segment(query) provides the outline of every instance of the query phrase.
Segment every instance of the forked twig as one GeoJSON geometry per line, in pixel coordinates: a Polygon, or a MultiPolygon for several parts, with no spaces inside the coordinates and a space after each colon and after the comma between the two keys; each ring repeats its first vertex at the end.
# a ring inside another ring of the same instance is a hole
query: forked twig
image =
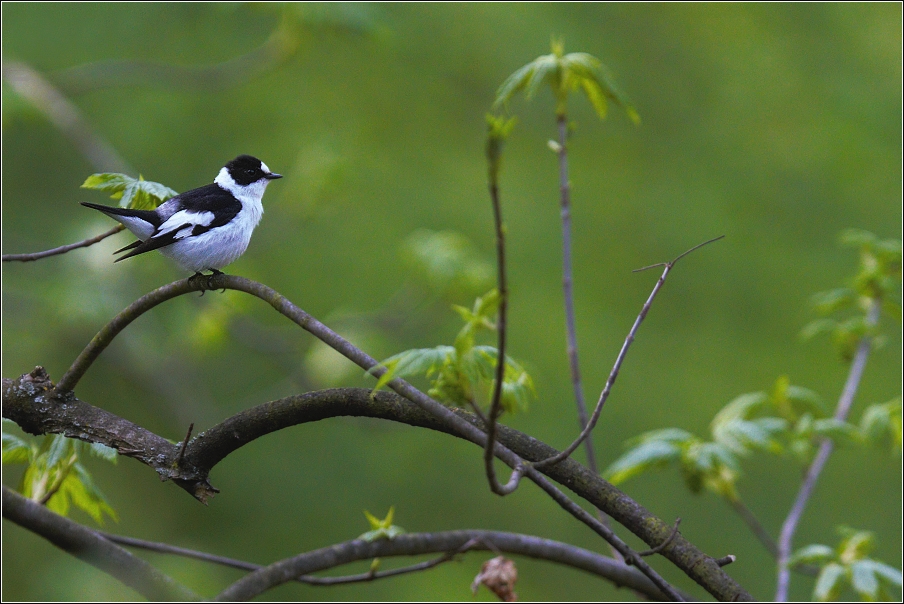
{"type": "Polygon", "coordinates": [[[722,239],[723,235],[697,245],[683,253],[670,262],[656,264],[632,271],[637,272],[664,265],[665,268],[629,332],[619,353],[602,392],[592,416],[587,424],[575,441],[560,453],[547,459],[531,464],[537,468],[541,468],[556,464],[570,456],[590,434],[594,428],[600,416],[603,407],[610,393],[630,346],[633,342],[640,325],[646,316],[655,298],[662,287],[669,273],[677,262],[692,252],[706,245],[722,239]]]}

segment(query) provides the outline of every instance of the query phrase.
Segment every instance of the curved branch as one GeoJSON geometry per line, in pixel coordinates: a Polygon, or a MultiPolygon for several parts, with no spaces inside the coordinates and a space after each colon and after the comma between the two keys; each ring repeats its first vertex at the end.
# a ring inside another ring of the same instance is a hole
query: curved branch
{"type": "Polygon", "coordinates": [[[95,531],[57,514],[3,486],[2,493],[3,517],[43,537],[56,546],[112,576],[152,601],[198,601],[199,596],[162,573],[146,562],[104,538],[95,531]]]}
{"type": "Polygon", "coordinates": [[[494,463],[495,456],[494,449],[497,433],[497,421],[502,411],[501,400],[505,373],[508,290],[507,285],[505,255],[505,237],[502,219],[501,206],[497,175],[491,171],[491,180],[489,188],[493,208],[497,258],[497,288],[500,297],[497,324],[497,350],[494,386],[486,426],[486,443],[484,447],[484,456],[485,472],[492,492],[502,496],[510,494],[517,489],[525,469],[522,465],[516,465],[507,483],[502,486],[497,479],[494,463]]]}
{"type": "MultiPolygon", "coordinates": [[[[392,540],[392,550],[385,547],[391,542],[383,540],[375,542],[376,552],[363,558],[444,553],[442,557],[406,567],[342,577],[318,577],[306,575],[295,576],[292,580],[311,585],[323,586],[380,579],[431,568],[451,559],[456,555],[470,551],[489,551],[520,555],[561,564],[582,570],[613,582],[617,587],[625,587],[639,592],[652,599],[661,600],[665,597],[647,577],[635,569],[612,559],[576,546],[528,535],[504,532],[480,530],[460,530],[435,533],[403,534],[392,540]]],[[[123,545],[161,553],[172,554],[251,571],[261,570],[267,567],[161,543],[157,543],[104,533],[99,533],[109,540],[123,545]]],[[[319,557],[315,552],[302,553],[312,559],[319,557]]],[[[348,547],[352,542],[346,542],[332,547],[348,547]]]]}
{"type": "Polygon", "coordinates": [[[493,551],[497,550],[561,563],[605,577],[617,585],[631,588],[657,599],[664,597],[640,572],[633,573],[630,567],[586,550],[535,537],[494,531],[451,531],[432,534],[403,534],[392,539],[369,542],[354,540],[309,552],[271,564],[247,575],[219,594],[215,601],[238,601],[250,599],[270,589],[302,575],[355,561],[388,556],[451,552],[465,548],[472,542],[469,549],[493,551]]]}
{"type": "MultiPolygon", "coordinates": [[[[356,347],[274,290],[262,284],[244,278],[222,274],[218,274],[206,279],[182,280],[159,288],[139,299],[118,315],[96,335],[75,361],[56,387],[61,396],[68,396],[81,377],[117,334],[140,315],[157,305],[174,297],[194,291],[233,289],[251,294],[269,303],[276,310],[364,369],[379,378],[386,371],[377,361],[356,347]]],[[[567,511],[602,537],[627,560],[643,572],[665,593],[678,602],[682,599],[680,594],[654,570],[606,525],[589,514],[560,491],[534,468],[526,468],[521,457],[498,442],[493,448],[495,455],[514,469],[512,480],[517,482],[520,470],[567,511]]],[[[412,402],[448,427],[450,433],[470,441],[482,447],[486,447],[487,437],[482,428],[460,418],[449,408],[433,399],[399,377],[388,382],[389,387],[412,402]]],[[[207,482],[207,472],[187,471],[181,455],[165,472],[171,472],[169,477],[185,488],[183,483],[194,487],[189,491],[202,502],[217,491],[207,482]]]]}
{"type": "MultiPolygon", "coordinates": [[[[139,299],[118,315],[96,335],[76,360],[49,397],[59,402],[70,402],[74,397],[71,390],[97,357],[131,321],[160,303],[186,293],[209,290],[230,289],[246,292],[267,302],[276,310],[364,369],[379,377],[386,371],[375,360],[271,288],[241,277],[219,274],[203,279],[177,281],[157,289],[139,299]]],[[[602,537],[629,561],[648,576],[661,590],[675,600],[681,600],[680,594],[606,526],[567,497],[534,468],[527,466],[525,474],[563,508],[602,537]]],[[[709,556],[690,546],[691,558],[678,551],[677,540],[662,553],[714,595],[722,599],[749,599],[750,595],[722,571],[709,556]]],[[[481,428],[399,378],[389,381],[389,387],[413,403],[440,425],[442,430],[483,447],[487,436],[481,428]]],[[[186,451],[185,464],[173,463],[166,471],[172,479],[203,501],[217,491],[207,483],[206,473],[198,474],[189,466],[190,454],[186,451]],[[185,487],[181,481],[185,481],[194,488],[185,487]]],[[[670,527],[644,510],[650,522],[642,528],[625,525],[652,546],[661,543],[670,533],[670,527]]],[[[501,443],[495,446],[495,455],[511,467],[525,466],[522,457],[501,443]]],[[[29,390],[24,386],[25,376],[16,384],[4,382],[4,397],[28,399],[29,390]]],[[[84,425],[78,425],[76,430],[66,426],[76,438],[83,438],[84,425]]],[[[549,453],[540,460],[557,454],[556,450],[547,447],[549,453]]],[[[53,385],[46,379],[45,388],[53,389],[53,385]]],[[[157,472],[166,478],[158,463],[157,472]]],[[[34,388],[33,380],[28,380],[28,387],[34,388]]],[[[594,473],[593,481],[601,480],[594,473]]],[[[42,403],[48,397],[41,394],[42,403]]],[[[6,404],[2,412],[7,416],[6,404]]]]}
{"type": "Polygon", "coordinates": [[[49,257],[66,253],[72,250],[93,245],[125,229],[121,224],[97,236],[74,243],[35,253],[7,254],[2,255],[2,262],[16,261],[25,262],[38,260],[49,257]]]}
{"type": "MultiPolygon", "coordinates": [[[[183,444],[174,444],[132,423],[89,405],[70,395],[60,399],[53,398],[53,387],[42,368],[14,381],[4,380],[3,416],[13,420],[25,431],[34,434],[49,432],[105,444],[154,468],[163,479],[170,479],[203,502],[217,491],[208,482],[208,473],[220,460],[254,439],[286,427],[341,416],[363,416],[394,421],[458,436],[449,425],[406,399],[389,392],[370,393],[368,389],[340,389],[306,393],[270,402],[244,411],[202,433],[188,444],[182,465],[175,465],[183,444]]],[[[673,533],[672,528],[622,492],[571,458],[544,471],[547,475],[607,513],[652,547],[662,543],[673,533]]],[[[751,596],[721,570],[714,561],[678,533],[660,553],[720,600],[749,600],[751,596]]],[[[555,455],[556,451],[544,443],[501,424],[499,430],[499,442],[527,460],[539,460],[555,455]]],[[[457,418],[475,426],[483,425],[478,418],[463,410],[450,410],[457,418]]]]}

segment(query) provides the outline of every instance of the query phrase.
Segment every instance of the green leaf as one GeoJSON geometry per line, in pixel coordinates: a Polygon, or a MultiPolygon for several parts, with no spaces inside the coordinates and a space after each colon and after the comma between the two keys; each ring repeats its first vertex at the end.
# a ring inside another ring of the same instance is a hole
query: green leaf
{"type": "Polygon", "coordinates": [[[2,464],[29,463],[32,457],[35,452],[30,444],[14,435],[4,432],[2,434],[2,464]]]}
{"type": "Polygon", "coordinates": [[[118,458],[118,454],[117,450],[113,448],[100,443],[90,443],[89,450],[93,455],[112,463],[116,463],[118,458]]]}
{"type": "Polygon", "coordinates": [[[845,564],[851,564],[853,561],[865,558],[872,550],[875,544],[875,536],[873,532],[854,529],[846,526],[840,526],[836,529],[843,538],[837,549],[840,561],[845,564]]]}
{"type": "Polygon", "coordinates": [[[877,241],[877,237],[873,233],[860,229],[848,229],[843,231],[840,237],[842,245],[857,247],[870,247],[877,241]]]}
{"type": "Polygon", "coordinates": [[[856,294],[851,288],[839,288],[833,290],[817,293],[812,297],[811,302],[817,312],[823,315],[828,315],[839,310],[852,307],[856,300],[856,294]]]}
{"type": "Polygon", "coordinates": [[[852,563],[850,568],[851,578],[851,584],[853,588],[863,600],[876,601],[879,590],[879,582],[874,573],[873,566],[863,563],[867,561],[857,561],[852,563]]]}
{"type": "Polygon", "coordinates": [[[840,595],[843,585],[843,580],[846,575],[846,569],[842,566],[836,563],[830,563],[823,567],[818,576],[816,583],[814,587],[813,596],[817,601],[832,601],[837,599],[840,595]]]}
{"type": "Polygon", "coordinates": [[[815,420],[813,423],[813,429],[814,433],[830,438],[837,444],[848,442],[856,442],[861,440],[861,434],[856,427],[846,422],[831,418],[815,420]]]}
{"type": "Polygon", "coordinates": [[[381,539],[385,539],[392,540],[397,536],[406,532],[399,526],[392,525],[392,521],[394,516],[394,506],[391,506],[386,517],[382,520],[378,519],[365,509],[364,513],[372,529],[357,538],[368,542],[372,542],[381,539]]]}
{"type": "Polygon", "coordinates": [[[886,403],[870,405],[864,412],[861,418],[859,429],[864,439],[871,444],[882,446],[890,446],[894,449],[900,450],[902,446],[902,408],[901,399],[899,398],[886,403]]]}
{"type": "Polygon", "coordinates": [[[833,559],[835,555],[835,551],[830,546],[819,544],[811,544],[800,549],[789,558],[788,566],[794,566],[800,564],[823,564],[833,559]]]}
{"type": "Polygon", "coordinates": [[[764,392],[754,392],[740,395],[725,405],[714,417],[711,423],[711,427],[713,431],[721,424],[740,419],[747,419],[755,412],[762,408],[769,400],[769,396],[764,392]]]}
{"type": "Polygon", "coordinates": [[[54,468],[72,456],[73,452],[73,445],[71,440],[59,435],[49,435],[46,437],[48,445],[44,466],[49,470],[54,468]]]}
{"type": "Polygon", "coordinates": [[[643,443],[628,451],[609,466],[603,474],[609,482],[615,485],[619,484],[635,476],[652,469],[658,469],[666,466],[669,462],[678,458],[681,453],[681,448],[672,443],[664,440],[652,440],[643,443]]]}
{"type": "Polygon", "coordinates": [[[145,180],[141,177],[136,179],[124,174],[116,173],[99,173],[89,176],[81,186],[82,188],[98,190],[111,193],[111,198],[120,200],[119,206],[137,209],[151,209],[155,208],[168,199],[175,196],[177,192],[159,183],[145,180]]]}
{"type": "Polygon", "coordinates": [[[693,434],[685,430],[677,428],[667,428],[663,429],[645,432],[627,441],[629,446],[633,446],[637,444],[656,441],[660,441],[677,444],[687,444],[696,439],[693,434]]]}
{"type": "Polygon", "coordinates": [[[902,571],[878,561],[870,559],[866,559],[858,563],[870,568],[875,575],[882,581],[886,582],[898,588],[902,588],[902,571]]]}

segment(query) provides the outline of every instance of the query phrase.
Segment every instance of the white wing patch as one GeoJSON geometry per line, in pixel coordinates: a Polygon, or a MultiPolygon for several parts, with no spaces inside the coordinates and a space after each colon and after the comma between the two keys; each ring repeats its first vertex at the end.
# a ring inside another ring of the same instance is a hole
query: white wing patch
{"type": "Polygon", "coordinates": [[[215,217],[213,213],[208,211],[196,212],[186,210],[182,210],[175,213],[171,216],[162,224],[154,235],[155,237],[165,235],[175,230],[181,230],[174,236],[178,239],[184,238],[190,234],[194,226],[207,226],[211,224],[215,217]],[[183,228],[189,225],[191,228],[183,228]]]}

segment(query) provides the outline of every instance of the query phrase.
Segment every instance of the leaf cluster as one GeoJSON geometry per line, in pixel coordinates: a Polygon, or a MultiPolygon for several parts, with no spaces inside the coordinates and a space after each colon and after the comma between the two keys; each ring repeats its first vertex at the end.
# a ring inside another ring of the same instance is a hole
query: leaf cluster
{"type": "Polygon", "coordinates": [[[51,510],[65,517],[73,506],[87,513],[99,524],[103,524],[105,514],[116,521],[116,513],[100,490],[96,487],[89,473],[79,459],[88,453],[114,463],[118,454],[115,450],[99,443],[88,444],[58,435],[46,435],[39,444],[24,440],[7,431],[13,424],[10,420],[3,419],[4,430],[2,434],[2,464],[27,464],[19,489],[22,495],[47,506],[51,510]]]}
{"type": "MultiPolygon", "coordinates": [[[[378,390],[395,378],[422,374],[432,380],[428,395],[451,406],[485,405],[489,402],[493,387],[498,351],[495,347],[477,344],[477,335],[483,331],[495,331],[496,326],[493,320],[498,309],[500,298],[498,290],[494,289],[483,296],[477,298],[472,308],[453,306],[465,323],[457,335],[452,346],[445,345],[429,348],[407,350],[385,359],[374,368],[381,367],[386,369],[373,390],[378,390]]],[[[517,409],[526,409],[529,400],[535,393],[532,379],[521,365],[506,355],[501,397],[501,403],[504,411],[513,412],[517,409]]]]}
{"type": "Polygon", "coordinates": [[[562,119],[566,116],[568,98],[571,93],[579,89],[584,92],[600,119],[604,119],[607,114],[609,101],[623,107],[634,124],[640,124],[640,116],[615,83],[611,75],[599,59],[587,53],[580,52],[565,54],[563,41],[553,40],[551,44],[551,54],[541,56],[516,71],[507,78],[497,91],[494,108],[506,105],[518,92],[523,91],[528,99],[532,98],[542,86],[548,85],[552,90],[556,103],[556,117],[562,119]]]}
{"type": "Polygon", "coordinates": [[[122,173],[97,173],[88,177],[80,188],[99,190],[111,193],[111,198],[118,200],[120,207],[134,209],[153,209],[178,193],[160,183],[144,180],[142,176],[136,179],[122,173]]]}
{"type": "Polygon", "coordinates": [[[884,316],[889,316],[900,322],[902,314],[901,297],[902,245],[900,240],[881,240],[867,231],[851,229],[844,232],[841,237],[842,244],[859,249],[859,264],[858,269],[849,286],[818,293],[811,298],[814,308],[823,318],[817,319],[805,326],[801,333],[802,338],[808,339],[822,333],[829,334],[842,359],[849,361],[853,356],[859,341],[865,336],[871,336],[875,345],[880,345],[883,341],[878,325],[871,326],[867,319],[867,313],[873,305],[880,305],[884,316]],[[853,310],[855,314],[836,318],[828,317],[839,312],[853,310]]]}
{"type": "Polygon", "coordinates": [[[606,470],[605,477],[615,484],[648,471],[677,464],[689,489],[696,494],[704,488],[730,500],[737,500],[736,484],[741,475],[741,459],[757,451],[778,455],[789,453],[802,463],[809,463],[821,438],[829,438],[838,443],[874,444],[901,450],[901,403],[899,399],[869,406],[864,412],[858,426],[829,417],[819,396],[811,390],[791,384],[787,376],[781,376],[771,390],[742,394],[725,405],[714,417],[710,425],[711,440],[706,440],[680,428],[667,428],[645,433],[627,442],[629,449],[606,470]]]}
{"type": "Polygon", "coordinates": [[[834,549],[826,545],[814,544],[802,548],[793,554],[789,561],[789,565],[806,564],[816,565],[821,567],[813,592],[814,599],[818,601],[827,601],[838,600],[846,588],[852,589],[864,601],[900,601],[900,596],[894,597],[888,588],[902,589],[902,571],[869,557],[875,543],[874,533],[867,531],[861,531],[842,526],[837,529],[842,539],[834,549]]]}

